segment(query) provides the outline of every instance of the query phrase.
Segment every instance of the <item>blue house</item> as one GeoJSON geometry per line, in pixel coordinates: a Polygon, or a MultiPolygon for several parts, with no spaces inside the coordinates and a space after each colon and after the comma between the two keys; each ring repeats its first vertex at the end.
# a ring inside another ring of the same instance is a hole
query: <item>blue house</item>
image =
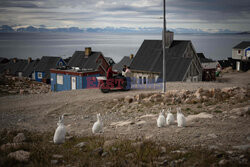
{"type": "Polygon", "coordinates": [[[64,69],[66,70],[58,69],[52,69],[50,70],[51,74],[51,90],[54,91],[77,90],[75,89],[93,89],[98,87],[98,82],[96,77],[100,76],[99,71],[95,71],[81,70],[78,68],[74,68],[72,69],[64,69]]]}
{"type": "Polygon", "coordinates": [[[53,69],[64,67],[62,66],[66,66],[66,64],[62,58],[61,57],[43,56],[39,62],[34,69],[35,73],[35,80],[39,82],[43,82],[50,83],[50,69],[55,68],[53,69]]]}

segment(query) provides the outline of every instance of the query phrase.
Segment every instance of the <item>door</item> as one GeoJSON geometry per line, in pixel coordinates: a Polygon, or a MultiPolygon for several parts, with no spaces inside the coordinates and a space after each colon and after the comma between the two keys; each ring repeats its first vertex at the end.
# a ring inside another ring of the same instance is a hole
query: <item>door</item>
{"type": "Polygon", "coordinates": [[[71,86],[72,90],[76,90],[76,77],[71,77],[71,86]]]}
{"type": "Polygon", "coordinates": [[[236,70],[239,71],[240,71],[240,62],[238,60],[236,63],[236,70]]]}

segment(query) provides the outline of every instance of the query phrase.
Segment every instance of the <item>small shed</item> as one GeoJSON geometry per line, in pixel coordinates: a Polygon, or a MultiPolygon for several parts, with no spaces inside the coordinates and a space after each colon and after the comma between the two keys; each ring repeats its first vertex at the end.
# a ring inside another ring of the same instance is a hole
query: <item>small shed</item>
{"type": "Polygon", "coordinates": [[[100,76],[100,72],[98,71],[85,70],[81,70],[77,68],[72,68],[74,69],[67,69],[63,70],[59,69],[52,69],[50,70],[51,80],[51,90],[54,91],[64,91],[68,90],[85,89],[91,89],[98,88],[98,82],[96,77],[100,76]]]}

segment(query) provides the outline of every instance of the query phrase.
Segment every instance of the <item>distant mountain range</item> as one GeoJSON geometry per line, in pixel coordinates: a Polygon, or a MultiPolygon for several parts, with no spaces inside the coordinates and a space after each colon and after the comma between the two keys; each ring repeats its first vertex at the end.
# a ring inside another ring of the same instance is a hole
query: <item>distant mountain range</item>
{"type": "MultiPolygon", "coordinates": [[[[38,28],[37,27],[29,26],[21,28],[15,28],[7,25],[4,25],[0,26],[0,32],[83,32],[102,33],[102,32],[109,33],[160,33],[163,29],[160,27],[132,28],[130,27],[123,27],[117,28],[113,27],[97,28],[83,28],[81,29],[77,27],[61,28],[47,28],[46,26],[42,26],[38,28]]],[[[250,32],[241,32],[233,31],[225,29],[212,30],[212,29],[205,30],[199,29],[177,28],[175,29],[168,29],[176,33],[196,33],[200,34],[215,33],[219,33],[246,34],[250,34],[250,32]]]]}

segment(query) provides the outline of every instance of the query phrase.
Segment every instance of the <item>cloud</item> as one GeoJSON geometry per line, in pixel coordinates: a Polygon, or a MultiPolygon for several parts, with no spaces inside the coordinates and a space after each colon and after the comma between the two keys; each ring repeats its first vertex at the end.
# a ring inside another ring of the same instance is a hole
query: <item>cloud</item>
{"type": "MultiPolygon", "coordinates": [[[[160,27],[163,21],[158,18],[162,15],[162,0],[90,0],[25,0],[0,0],[0,10],[1,12],[0,23],[5,24],[15,24],[40,25],[42,24],[52,26],[65,26],[65,24],[69,24],[73,26],[85,27],[103,27],[110,26],[119,27],[126,26],[138,28],[139,27],[160,27]]],[[[167,20],[168,26],[173,28],[177,27],[190,28],[222,28],[224,27],[234,29],[247,29],[250,25],[250,0],[239,0],[235,1],[231,0],[167,0],[166,4],[167,14],[167,20]]]]}

